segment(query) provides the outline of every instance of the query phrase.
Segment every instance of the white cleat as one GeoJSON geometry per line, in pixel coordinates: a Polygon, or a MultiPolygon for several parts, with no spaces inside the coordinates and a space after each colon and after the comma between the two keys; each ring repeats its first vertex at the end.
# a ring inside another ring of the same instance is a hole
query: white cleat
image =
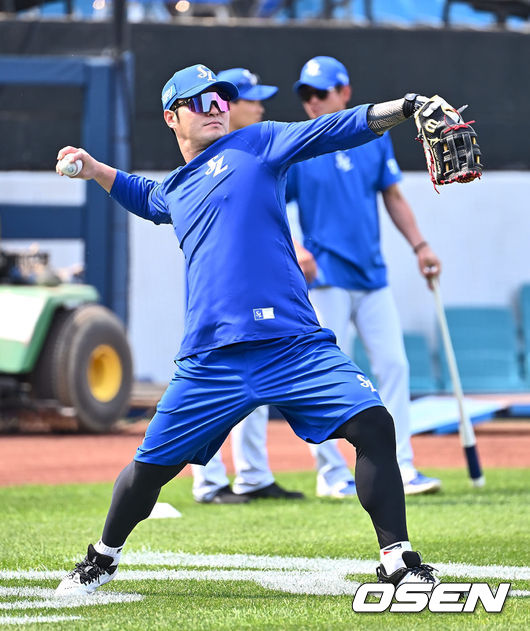
{"type": "Polygon", "coordinates": [[[113,565],[114,561],[113,557],[101,554],[96,551],[91,543],[87,551],[87,555],[83,561],[77,564],[73,570],[63,578],[56,590],[55,595],[59,597],[82,596],[90,595],[99,587],[115,578],[118,568],[117,564],[113,565]]]}
{"type": "Polygon", "coordinates": [[[402,584],[407,583],[417,583],[432,584],[434,587],[440,583],[439,579],[432,573],[436,570],[431,566],[422,563],[422,558],[419,552],[411,551],[403,551],[402,556],[405,567],[398,569],[390,574],[386,574],[384,567],[382,563],[376,570],[379,583],[391,583],[398,587],[402,584]]]}

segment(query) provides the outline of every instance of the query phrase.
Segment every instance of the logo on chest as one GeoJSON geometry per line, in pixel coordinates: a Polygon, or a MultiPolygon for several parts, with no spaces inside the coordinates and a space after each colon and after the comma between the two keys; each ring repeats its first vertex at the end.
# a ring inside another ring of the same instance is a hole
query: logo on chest
{"type": "Polygon", "coordinates": [[[224,156],[216,155],[211,159],[207,162],[208,168],[205,172],[205,175],[212,175],[212,177],[215,177],[226,170],[227,170],[228,166],[223,164],[224,156]]]}
{"type": "Polygon", "coordinates": [[[347,172],[353,170],[354,166],[350,158],[346,153],[340,151],[335,154],[335,163],[337,168],[342,171],[347,172]]]}
{"type": "Polygon", "coordinates": [[[274,309],[272,306],[267,308],[253,309],[254,320],[258,321],[262,320],[275,319],[274,309]]]}

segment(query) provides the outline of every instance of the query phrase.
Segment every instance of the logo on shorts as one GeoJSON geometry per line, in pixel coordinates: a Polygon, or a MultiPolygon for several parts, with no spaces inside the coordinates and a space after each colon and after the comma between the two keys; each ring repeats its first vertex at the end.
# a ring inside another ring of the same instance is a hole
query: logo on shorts
{"type": "Polygon", "coordinates": [[[357,374],[357,379],[359,380],[361,387],[368,388],[369,388],[371,392],[377,392],[377,391],[372,382],[365,375],[361,374],[357,374]]]}
{"type": "Polygon", "coordinates": [[[254,319],[255,321],[266,320],[275,318],[273,306],[268,308],[253,309],[254,319]]]}

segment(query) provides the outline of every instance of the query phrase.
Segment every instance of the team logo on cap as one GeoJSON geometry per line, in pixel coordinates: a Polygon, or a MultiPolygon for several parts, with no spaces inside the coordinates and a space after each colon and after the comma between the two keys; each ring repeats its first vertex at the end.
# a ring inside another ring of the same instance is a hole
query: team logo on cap
{"type": "Polygon", "coordinates": [[[170,84],[172,85],[163,93],[162,98],[163,102],[166,103],[176,94],[176,90],[174,84],[170,84]]]}
{"type": "Polygon", "coordinates": [[[212,71],[205,66],[201,65],[198,65],[197,68],[198,73],[198,77],[202,79],[206,79],[208,81],[214,81],[216,80],[214,76],[212,71]]]}
{"type": "Polygon", "coordinates": [[[247,78],[250,83],[254,86],[258,84],[258,77],[254,74],[249,71],[250,70],[245,69],[242,74],[247,78]]]}
{"type": "Polygon", "coordinates": [[[320,63],[313,59],[309,61],[308,61],[305,68],[305,71],[308,75],[313,76],[318,76],[320,73],[320,63]]]}

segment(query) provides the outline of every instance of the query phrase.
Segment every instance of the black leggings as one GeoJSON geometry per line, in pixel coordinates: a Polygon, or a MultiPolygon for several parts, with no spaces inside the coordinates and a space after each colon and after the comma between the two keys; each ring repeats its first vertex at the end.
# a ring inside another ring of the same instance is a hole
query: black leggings
{"type": "Polygon", "coordinates": [[[114,486],[111,504],[106,520],[102,536],[102,540],[105,545],[112,547],[119,547],[124,544],[129,534],[139,522],[147,518],[151,512],[158,498],[161,488],[178,474],[185,466],[187,462],[174,466],[165,466],[133,461],[125,467],[118,476],[114,486]]]}
{"type": "Polygon", "coordinates": [[[370,514],[376,532],[380,548],[398,541],[407,541],[408,537],[406,524],[405,499],[402,480],[396,457],[395,427],[392,417],[384,407],[376,406],[364,410],[338,428],[330,438],[344,438],[356,448],[356,457],[355,477],[358,496],[362,506],[370,514]]]}
{"type": "MultiPolygon", "coordinates": [[[[363,411],[342,425],[330,438],[344,438],[356,448],[357,456],[355,475],[359,500],[372,519],[380,547],[386,546],[398,541],[408,540],[406,524],[403,484],[396,458],[395,432],[392,418],[384,407],[378,406],[363,411]]],[[[158,498],[161,487],[175,477],[187,463],[171,466],[163,466],[132,461],[119,475],[114,486],[112,500],[102,535],[103,544],[113,547],[121,547],[137,524],[148,517],[158,498]]]]}

